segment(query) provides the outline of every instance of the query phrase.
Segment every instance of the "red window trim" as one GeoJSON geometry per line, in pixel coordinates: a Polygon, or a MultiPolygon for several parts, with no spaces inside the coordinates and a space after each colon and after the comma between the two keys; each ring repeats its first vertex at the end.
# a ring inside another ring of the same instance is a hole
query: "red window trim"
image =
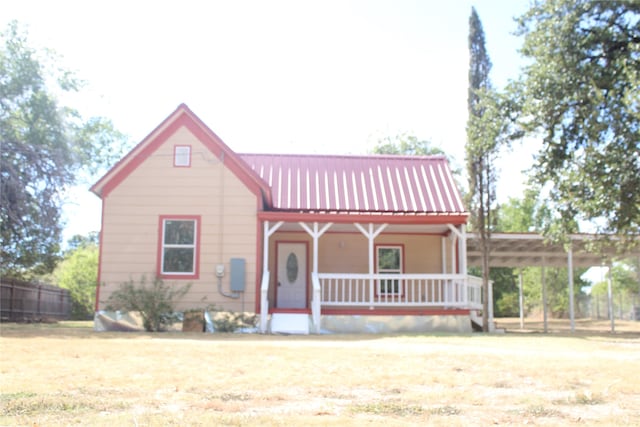
{"type": "Polygon", "coordinates": [[[164,279],[189,280],[199,279],[201,228],[201,215],[159,215],[158,235],[157,266],[157,277],[164,279]],[[168,274],[162,272],[163,246],[164,224],[165,220],[195,220],[195,236],[194,273],[179,274],[173,273],[168,274]]]}
{"type": "MultiPolygon", "coordinates": [[[[401,257],[400,262],[401,266],[401,270],[400,274],[404,274],[405,270],[405,248],[404,244],[400,243],[375,243],[374,246],[374,253],[375,273],[379,275],[378,264],[378,247],[400,248],[401,252],[401,257]]],[[[380,295],[378,291],[379,289],[379,284],[376,280],[376,285],[374,291],[375,298],[402,298],[405,293],[405,285],[403,280],[400,280],[398,293],[390,293],[386,295],[380,295]]]]}
{"type": "Polygon", "coordinates": [[[179,145],[174,145],[173,156],[173,165],[174,167],[183,168],[187,168],[191,167],[192,150],[192,146],[187,144],[177,144],[179,145]],[[189,154],[187,164],[185,165],[180,164],[180,165],[176,163],[177,156],[177,152],[179,148],[188,148],[189,150],[189,154]]]}

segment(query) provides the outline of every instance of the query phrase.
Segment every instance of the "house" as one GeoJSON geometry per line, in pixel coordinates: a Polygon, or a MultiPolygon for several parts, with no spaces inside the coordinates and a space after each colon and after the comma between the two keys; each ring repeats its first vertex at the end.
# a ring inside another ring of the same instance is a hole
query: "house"
{"type": "Polygon", "coordinates": [[[470,317],[481,308],[480,283],[466,276],[466,223],[468,216],[445,157],[242,154],[235,153],[186,106],[180,106],[90,189],[102,200],[102,224],[96,312],[104,310],[107,299],[120,283],[156,275],[171,284],[191,284],[189,291],[179,302],[178,310],[215,306],[226,310],[259,314],[261,332],[377,332],[442,330],[471,331],[470,317]]]}

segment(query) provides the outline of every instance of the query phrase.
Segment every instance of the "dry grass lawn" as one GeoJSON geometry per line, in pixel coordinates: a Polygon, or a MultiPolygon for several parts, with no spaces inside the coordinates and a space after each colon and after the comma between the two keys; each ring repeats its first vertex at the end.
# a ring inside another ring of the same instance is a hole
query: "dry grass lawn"
{"type": "Polygon", "coordinates": [[[523,425],[640,425],[640,322],[620,324],[629,330],[618,334],[582,333],[574,335],[509,333],[501,335],[300,336],[116,333],[95,333],[87,323],[64,322],[56,325],[28,325],[2,324],[0,338],[0,425],[49,426],[63,425],[132,426],[201,425],[435,425],[450,426],[523,425]]]}

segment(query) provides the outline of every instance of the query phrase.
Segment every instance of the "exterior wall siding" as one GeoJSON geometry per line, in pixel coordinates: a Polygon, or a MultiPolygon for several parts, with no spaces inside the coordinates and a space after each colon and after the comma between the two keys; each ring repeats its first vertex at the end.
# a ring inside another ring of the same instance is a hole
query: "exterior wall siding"
{"type": "Polygon", "coordinates": [[[179,286],[191,283],[190,292],[177,304],[179,310],[211,306],[236,311],[252,311],[255,306],[256,250],[256,211],[258,204],[256,196],[203,145],[183,126],[104,198],[103,219],[99,309],[103,309],[109,296],[121,283],[131,280],[138,281],[144,275],[149,283],[156,276],[159,238],[159,216],[164,215],[192,215],[200,217],[199,278],[187,280],[165,279],[166,283],[179,286]],[[229,293],[230,258],[244,258],[246,262],[245,291],[239,299],[226,298],[218,293],[218,279],[215,275],[215,266],[221,263],[225,265],[226,274],[223,280],[223,289],[229,293]],[[192,158],[190,167],[173,167],[173,150],[175,145],[190,145],[192,158]]]}

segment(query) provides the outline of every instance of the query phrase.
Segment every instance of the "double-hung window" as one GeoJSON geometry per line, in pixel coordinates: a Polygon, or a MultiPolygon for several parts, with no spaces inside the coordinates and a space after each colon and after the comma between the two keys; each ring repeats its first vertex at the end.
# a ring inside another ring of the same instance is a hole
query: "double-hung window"
{"type": "MultiPolygon", "coordinates": [[[[381,245],[377,247],[377,272],[380,274],[402,274],[402,263],[403,257],[402,250],[402,246],[381,245]]],[[[402,293],[402,282],[398,279],[382,279],[378,281],[378,296],[399,295],[402,293]]]]}
{"type": "Polygon", "coordinates": [[[160,221],[159,269],[159,276],[167,278],[177,278],[194,279],[198,277],[199,232],[199,226],[200,218],[195,216],[161,216],[160,221]]]}

